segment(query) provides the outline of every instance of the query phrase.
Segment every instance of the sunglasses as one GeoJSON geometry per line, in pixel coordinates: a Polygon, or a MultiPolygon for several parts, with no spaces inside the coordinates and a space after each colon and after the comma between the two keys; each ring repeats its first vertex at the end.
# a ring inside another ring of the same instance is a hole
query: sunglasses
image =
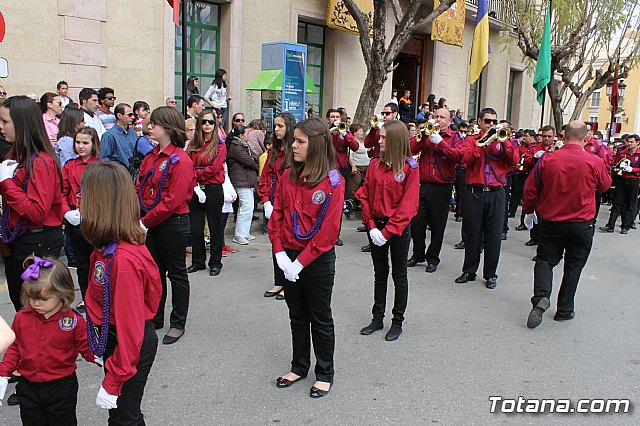
{"type": "Polygon", "coordinates": [[[240,122],[244,123],[245,121],[245,119],[237,119],[233,120],[236,122],[240,122]]]}
{"type": "Polygon", "coordinates": [[[498,124],[498,120],[496,119],[490,119],[484,118],[483,120],[485,124],[492,124],[496,125],[498,124]]]}
{"type": "Polygon", "coordinates": [[[204,124],[214,125],[216,124],[216,120],[214,119],[203,119],[202,122],[204,124]]]}
{"type": "Polygon", "coordinates": [[[128,116],[131,117],[135,117],[135,114],[132,112],[124,114],[128,116]]]}
{"type": "Polygon", "coordinates": [[[381,114],[382,115],[386,116],[391,114],[394,112],[390,111],[382,111],[381,114]]]}
{"type": "Polygon", "coordinates": [[[458,132],[465,134],[469,133],[468,132],[467,130],[461,130],[458,132]]]}
{"type": "Polygon", "coordinates": [[[0,92],[0,95],[5,96],[3,95],[7,95],[7,92],[0,92]]]}
{"type": "Polygon", "coordinates": [[[105,98],[108,100],[115,100],[118,99],[114,96],[106,96],[105,98]]]}

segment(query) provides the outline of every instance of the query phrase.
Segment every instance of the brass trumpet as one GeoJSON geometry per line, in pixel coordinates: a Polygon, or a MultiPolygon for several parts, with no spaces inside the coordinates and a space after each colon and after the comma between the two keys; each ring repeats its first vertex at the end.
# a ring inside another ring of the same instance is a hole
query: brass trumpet
{"type": "Polygon", "coordinates": [[[555,151],[561,148],[564,144],[564,142],[559,140],[555,142],[554,142],[549,150],[551,152],[555,151]]]}
{"type": "Polygon", "coordinates": [[[379,119],[377,115],[372,115],[370,121],[371,127],[377,127],[379,122],[379,119]]]}
{"type": "Polygon", "coordinates": [[[506,141],[510,136],[510,130],[505,127],[497,127],[490,130],[483,138],[476,142],[476,145],[480,147],[486,147],[496,139],[500,142],[506,141]]]}
{"type": "Polygon", "coordinates": [[[480,133],[480,130],[478,126],[476,125],[474,125],[468,132],[468,136],[473,136],[480,133]]]}
{"type": "Polygon", "coordinates": [[[424,133],[427,135],[432,135],[440,132],[440,125],[441,124],[432,119],[428,121],[425,125],[424,129],[424,133]]]}
{"type": "Polygon", "coordinates": [[[346,122],[340,122],[338,125],[330,129],[332,132],[335,131],[340,131],[338,132],[346,131],[348,127],[346,122]]]}
{"type": "Polygon", "coordinates": [[[631,166],[631,162],[630,159],[626,158],[624,159],[622,159],[618,165],[614,167],[614,171],[617,175],[622,176],[624,169],[623,171],[622,167],[627,166],[631,166]]]}

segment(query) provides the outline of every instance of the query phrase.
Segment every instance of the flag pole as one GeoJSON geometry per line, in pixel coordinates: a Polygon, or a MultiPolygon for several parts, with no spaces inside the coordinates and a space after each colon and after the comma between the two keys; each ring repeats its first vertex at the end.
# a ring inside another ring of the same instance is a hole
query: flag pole
{"type": "Polygon", "coordinates": [[[182,100],[183,112],[186,117],[187,107],[187,74],[188,70],[187,61],[188,56],[187,39],[187,0],[182,0],[180,3],[182,18],[181,17],[182,35],[181,41],[182,57],[181,71],[182,83],[182,100]]]}
{"type": "Polygon", "coordinates": [[[545,119],[545,113],[546,95],[546,87],[543,93],[543,98],[541,115],[540,120],[540,128],[544,127],[543,126],[543,123],[545,119]]]}

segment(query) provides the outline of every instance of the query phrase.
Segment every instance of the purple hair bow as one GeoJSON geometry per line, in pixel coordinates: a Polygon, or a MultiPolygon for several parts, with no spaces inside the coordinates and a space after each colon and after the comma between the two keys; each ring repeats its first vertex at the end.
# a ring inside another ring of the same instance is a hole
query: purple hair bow
{"type": "Polygon", "coordinates": [[[29,279],[38,280],[40,273],[40,267],[48,268],[52,267],[53,263],[47,260],[39,258],[38,256],[34,256],[34,263],[32,264],[22,273],[21,278],[24,282],[29,279]]]}

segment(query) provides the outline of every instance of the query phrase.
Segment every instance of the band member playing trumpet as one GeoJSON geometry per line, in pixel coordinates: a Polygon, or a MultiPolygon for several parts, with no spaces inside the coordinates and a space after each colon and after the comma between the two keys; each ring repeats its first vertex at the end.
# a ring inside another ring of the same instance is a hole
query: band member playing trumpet
{"type": "Polygon", "coordinates": [[[621,234],[627,234],[634,224],[635,215],[637,211],[638,195],[640,180],[640,152],[638,152],[639,135],[628,135],[626,150],[619,150],[614,159],[613,163],[616,165],[614,174],[615,186],[614,197],[608,224],[600,229],[606,232],[614,232],[615,224],[617,220],[618,216],[622,215],[621,234]]]}
{"type": "Polygon", "coordinates": [[[392,102],[385,105],[381,113],[381,120],[376,115],[374,120],[372,117],[372,126],[369,131],[364,140],[364,144],[367,149],[370,149],[369,154],[370,158],[380,157],[379,136],[379,132],[384,123],[398,119],[398,105],[392,102]]]}
{"type": "Polygon", "coordinates": [[[486,280],[486,287],[492,289],[496,287],[497,277],[496,271],[499,259],[503,221],[505,210],[505,193],[503,187],[506,182],[506,172],[518,163],[518,152],[511,143],[506,143],[508,136],[501,139],[496,137],[497,114],[493,108],[485,108],[480,111],[478,122],[481,133],[466,138],[459,150],[467,167],[465,181],[469,189],[463,202],[465,210],[464,226],[465,255],[462,273],[454,282],[463,283],[475,280],[480,260],[481,244],[484,240],[484,261],[483,276],[486,280]]]}
{"type": "Polygon", "coordinates": [[[413,254],[407,263],[408,268],[422,262],[427,261],[426,272],[435,272],[440,261],[439,255],[441,250],[449,209],[449,204],[456,175],[456,165],[461,161],[461,155],[451,144],[461,137],[449,128],[451,121],[451,112],[445,108],[438,108],[435,112],[433,121],[428,122],[424,133],[419,133],[417,137],[411,139],[411,155],[419,154],[420,188],[418,212],[412,220],[411,225],[413,245],[413,254]],[[425,242],[427,221],[431,228],[431,242],[425,254],[425,242]]]}

